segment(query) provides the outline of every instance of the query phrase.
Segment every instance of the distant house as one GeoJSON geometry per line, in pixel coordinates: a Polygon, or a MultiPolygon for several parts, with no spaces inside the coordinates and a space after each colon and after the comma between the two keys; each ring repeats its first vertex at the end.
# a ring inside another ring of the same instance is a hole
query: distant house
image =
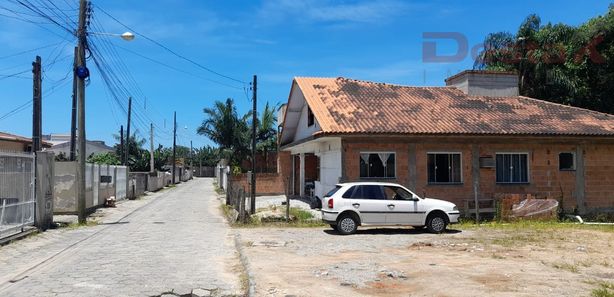
{"type": "Polygon", "coordinates": [[[70,142],[70,134],[50,134],[46,135],[42,135],[43,139],[44,140],[52,144],[53,145],[57,145],[63,143],[70,142]]]}
{"type": "MultiPolygon", "coordinates": [[[[3,132],[0,132],[0,151],[11,152],[32,152],[32,139],[30,138],[3,132]]],[[[50,148],[52,144],[45,141],[42,141],[42,148],[50,148]]]]}
{"type": "Polygon", "coordinates": [[[368,180],[389,181],[403,184],[420,195],[450,200],[460,206],[476,195],[481,199],[492,198],[498,193],[530,194],[558,199],[568,211],[576,207],[581,213],[597,210],[614,211],[614,116],[579,108],[557,104],[518,95],[517,74],[482,71],[465,71],[446,79],[446,87],[413,87],[340,78],[297,77],[293,81],[288,101],[282,112],[280,142],[280,173],[288,180],[291,193],[306,196],[313,186],[314,195],[320,197],[339,182],[368,180]]]}
{"type": "MultiPolygon", "coordinates": [[[[86,156],[96,155],[104,153],[113,152],[116,150],[113,147],[107,146],[104,141],[92,141],[88,140],[86,143],[86,156]]],[[[61,152],[66,156],[70,156],[70,142],[63,142],[52,146],[51,148],[47,149],[47,151],[53,151],[58,156],[61,152]]]]}

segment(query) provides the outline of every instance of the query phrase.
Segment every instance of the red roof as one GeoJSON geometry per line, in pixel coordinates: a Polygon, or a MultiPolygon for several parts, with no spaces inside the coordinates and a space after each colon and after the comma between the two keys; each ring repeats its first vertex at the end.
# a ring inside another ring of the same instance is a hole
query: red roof
{"type": "MultiPolygon", "coordinates": [[[[21,136],[3,132],[0,132],[0,140],[7,141],[24,143],[25,144],[30,144],[32,143],[32,139],[21,136]]],[[[52,144],[44,141],[42,141],[42,146],[48,148],[52,146],[52,144]]]]}
{"type": "Polygon", "coordinates": [[[370,134],[374,133],[391,134],[479,134],[502,135],[571,135],[614,136],[614,116],[607,114],[520,96],[502,97],[470,96],[453,87],[414,87],[362,81],[344,78],[324,78],[296,77],[295,81],[313,112],[321,127],[322,133],[339,134],[370,134]]]}

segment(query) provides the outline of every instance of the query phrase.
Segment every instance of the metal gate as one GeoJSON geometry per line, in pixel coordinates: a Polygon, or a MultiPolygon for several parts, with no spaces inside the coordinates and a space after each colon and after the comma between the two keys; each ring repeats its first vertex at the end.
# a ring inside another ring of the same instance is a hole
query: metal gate
{"type": "Polygon", "coordinates": [[[0,152],[0,238],[2,238],[23,231],[24,227],[29,226],[34,224],[35,216],[35,159],[34,154],[0,152]]]}

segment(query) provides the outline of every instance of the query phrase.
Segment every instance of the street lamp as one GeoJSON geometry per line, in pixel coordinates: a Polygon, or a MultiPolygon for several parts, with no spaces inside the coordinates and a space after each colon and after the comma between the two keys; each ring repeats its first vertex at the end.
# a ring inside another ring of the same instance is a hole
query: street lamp
{"type": "Polygon", "coordinates": [[[125,32],[121,34],[114,33],[96,32],[90,32],[92,31],[86,33],[93,35],[112,36],[120,37],[126,41],[131,41],[135,39],[135,34],[134,34],[131,32],[125,32]]]}

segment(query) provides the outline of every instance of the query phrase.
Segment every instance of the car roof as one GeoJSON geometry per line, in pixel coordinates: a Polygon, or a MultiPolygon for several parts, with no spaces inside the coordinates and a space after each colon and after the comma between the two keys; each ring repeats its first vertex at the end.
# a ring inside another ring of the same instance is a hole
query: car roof
{"type": "Polygon", "coordinates": [[[375,181],[371,182],[366,181],[368,182],[354,182],[340,183],[336,185],[341,186],[346,186],[365,185],[370,185],[389,186],[401,186],[400,184],[387,182],[379,182],[375,181]]]}

